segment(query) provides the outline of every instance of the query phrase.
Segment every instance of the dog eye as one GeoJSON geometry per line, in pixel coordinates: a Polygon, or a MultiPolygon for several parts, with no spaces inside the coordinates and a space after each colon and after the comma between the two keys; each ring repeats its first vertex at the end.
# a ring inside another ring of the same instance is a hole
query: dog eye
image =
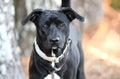
{"type": "Polygon", "coordinates": [[[46,28],[49,26],[45,24],[44,23],[43,27],[46,28]]]}
{"type": "Polygon", "coordinates": [[[59,25],[59,27],[64,27],[66,25],[62,23],[62,24],[59,25]]]}

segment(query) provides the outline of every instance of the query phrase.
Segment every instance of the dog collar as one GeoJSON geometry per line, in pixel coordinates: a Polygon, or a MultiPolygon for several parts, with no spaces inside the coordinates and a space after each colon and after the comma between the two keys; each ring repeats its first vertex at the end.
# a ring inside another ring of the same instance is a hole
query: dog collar
{"type": "Polygon", "coordinates": [[[63,57],[67,54],[65,53],[69,54],[67,53],[68,51],[70,44],[71,46],[71,41],[72,40],[68,39],[64,50],[63,49],[63,53],[58,57],[54,57],[56,56],[50,57],[46,55],[46,54],[41,51],[36,41],[36,37],[34,41],[35,49],[36,51],[39,56],[45,60],[49,61],[50,62],[59,63],[59,61],[63,58],[65,58],[63,57]]]}

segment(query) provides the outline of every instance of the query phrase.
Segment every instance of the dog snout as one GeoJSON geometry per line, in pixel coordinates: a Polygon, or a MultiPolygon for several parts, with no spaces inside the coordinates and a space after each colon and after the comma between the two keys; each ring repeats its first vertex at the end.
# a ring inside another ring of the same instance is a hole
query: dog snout
{"type": "Polygon", "coordinates": [[[58,43],[60,39],[61,38],[58,37],[50,39],[50,42],[54,44],[54,43],[58,43]]]}

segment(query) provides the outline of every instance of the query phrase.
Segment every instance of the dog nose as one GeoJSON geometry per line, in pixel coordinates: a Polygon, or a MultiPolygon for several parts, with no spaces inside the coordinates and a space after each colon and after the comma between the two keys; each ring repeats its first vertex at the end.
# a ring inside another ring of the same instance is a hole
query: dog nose
{"type": "Polygon", "coordinates": [[[60,39],[59,37],[55,37],[57,38],[52,38],[50,41],[53,43],[58,43],[60,39]]]}

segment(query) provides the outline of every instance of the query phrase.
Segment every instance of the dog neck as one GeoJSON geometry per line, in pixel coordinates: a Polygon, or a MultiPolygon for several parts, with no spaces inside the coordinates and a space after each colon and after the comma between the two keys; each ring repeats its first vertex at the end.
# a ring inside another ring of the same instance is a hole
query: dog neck
{"type": "Polygon", "coordinates": [[[65,46],[65,49],[64,49],[62,54],[59,56],[58,57],[54,56],[50,57],[45,54],[45,53],[41,51],[37,43],[36,39],[36,37],[34,41],[35,49],[36,51],[39,56],[45,60],[49,61],[50,62],[59,63],[62,58],[64,58],[65,55],[68,54],[68,51],[71,44],[71,40],[69,39],[68,38],[67,42],[65,46]]]}

